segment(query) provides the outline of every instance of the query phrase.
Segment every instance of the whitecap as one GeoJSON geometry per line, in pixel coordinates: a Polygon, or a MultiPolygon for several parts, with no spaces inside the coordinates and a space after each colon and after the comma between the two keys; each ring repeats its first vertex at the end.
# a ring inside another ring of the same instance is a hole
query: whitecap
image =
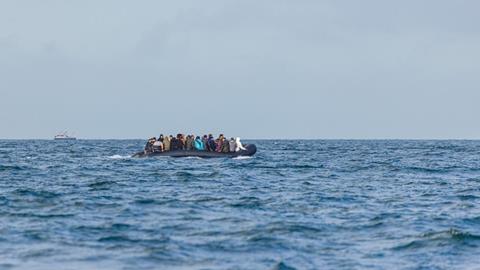
{"type": "Polygon", "coordinates": [[[187,156],[189,157],[185,157],[185,159],[191,159],[202,160],[205,158],[194,156],[187,156]]]}
{"type": "Polygon", "coordinates": [[[132,156],[124,156],[116,154],[116,155],[109,156],[108,158],[113,159],[127,159],[131,157],[132,156]]]}
{"type": "Polygon", "coordinates": [[[239,157],[235,157],[232,159],[237,160],[241,160],[254,158],[251,156],[237,156],[239,157]]]}

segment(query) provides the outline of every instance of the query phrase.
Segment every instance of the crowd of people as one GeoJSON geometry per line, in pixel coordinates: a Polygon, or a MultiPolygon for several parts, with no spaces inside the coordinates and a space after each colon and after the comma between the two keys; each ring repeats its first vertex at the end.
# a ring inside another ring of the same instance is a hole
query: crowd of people
{"type": "Polygon", "coordinates": [[[242,150],[246,150],[240,141],[240,138],[232,138],[229,140],[221,133],[218,138],[215,139],[212,134],[201,137],[200,136],[179,134],[175,137],[171,135],[167,136],[160,134],[158,138],[154,137],[149,139],[144,149],[145,153],[159,152],[183,150],[190,151],[207,151],[223,153],[237,152],[242,150]]]}

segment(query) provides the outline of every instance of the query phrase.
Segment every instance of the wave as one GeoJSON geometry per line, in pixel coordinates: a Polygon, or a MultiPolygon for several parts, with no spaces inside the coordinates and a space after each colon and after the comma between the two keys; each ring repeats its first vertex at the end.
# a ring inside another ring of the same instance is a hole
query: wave
{"type": "Polygon", "coordinates": [[[218,177],[222,174],[216,171],[210,172],[197,172],[181,171],[177,171],[172,175],[178,179],[185,180],[197,180],[200,178],[209,179],[213,178],[218,177]]]}
{"type": "Polygon", "coordinates": [[[238,208],[257,209],[261,206],[262,206],[262,203],[259,198],[251,196],[247,196],[249,197],[241,197],[240,199],[233,203],[229,204],[230,207],[238,208]]]}
{"type": "Polygon", "coordinates": [[[468,224],[479,225],[480,225],[480,216],[475,216],[477,217],[471,217],[462,219],[462,221],[468,224]]]}
{"type": "Polygon", "coordinates": [[[281,263],[276,264],[273,268],[272,270],[296,270],[296,268],[288,265],[283,262],[279,262],[281,263]]]}
{"type": "Polygon", "coordinates": [[[26,212],[22,213],[16,212],[14,213],[8,213],[7,212],[8,216],[14,217],[31,218],[35,218],[48,220],[52,219],[71,218],[76,216],[73,214],[68,213],[64,214],[58,213],[38,213],[26,212]]]}
{"type": "Polygon", "coordinates": [[[184,157],[184,159],[193,159],[198,160],[202,160],[205,158],[193,156],[187,156],[189,157],[184,157]]]}
{"type": "Polygon", "coordinates": [[[28,169],[28,167],[16,165],[0,165],[0,171],[18,171],[26,169],[28,169]]]}
{"type": "Polygon", "coordinates": [[[106,158],[113,159],[128,159],[132,157],[129,155],[122,155],[114,154],[116,155],[109,156],[106,158]]]}
{"type": "Polygon", "coordinates": [[[243,160],[252,159],[255,157],[251,156],[240,156],[232,158],[234,160],[243,160]]]}
{"type": "Polygon", "coordinates": [[[88,184],[88,187],[94,190],[98,190],[107,189],[112,186],[118,184],[114,181],[106,180],[100,180],[102,181],[93,182],[88,184]]]}
{"type": "Polygon", "coordinates": [[[480,241],[480,236],[465,232],[455,229],[451,228],[451,229],[444,231],[426,233],[421,235],[416,239],[407,243],[399,245],[392,249],[397,251],[404,250],[419,249],[423,248],[448,245],[449,244],[454,245],[463,244],[467,242],[474,241],[480,241]]]}
{"type": "Polygon", "coordinates": [[[44,199],[50,199],[58,197],[62,196],[61,195],[61,194],[54,192],[46,190],[41,190],[27,189],[21,188],[19,189],[18,189],[13,192],[15,195],[22,196],[27,196],[38,197],[44,199]]]}

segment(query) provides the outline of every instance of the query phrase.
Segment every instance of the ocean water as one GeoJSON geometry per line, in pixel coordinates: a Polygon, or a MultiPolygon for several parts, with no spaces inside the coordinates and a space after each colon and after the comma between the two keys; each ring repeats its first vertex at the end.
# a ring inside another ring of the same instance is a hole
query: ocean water
{"type": "Polygon", "coordinates": [[[349,141],[345,140],[291,141],[249,141],[257,145],[258,151],[254,157],[234,159],[164,158],[130,158],[129,155],[143,148],[144,142],[140,140],[81,140],[73,142],[1,140],[0,145],[0,269],[480,269],[480,141],[349,141]]]}

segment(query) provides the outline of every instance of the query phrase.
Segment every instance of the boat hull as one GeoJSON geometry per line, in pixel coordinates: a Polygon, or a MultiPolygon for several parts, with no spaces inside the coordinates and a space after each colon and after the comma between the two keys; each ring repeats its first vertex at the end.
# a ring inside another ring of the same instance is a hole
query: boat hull
{"type": "Polygon", "coordinates": [[[255,144],[245,145],[246,150],[243,150],[236,152],[223,153],[206,151],[188,150],[180,150],[161,152],[156,152],[148,153],[140,152],[133,155],[133,157],[160,157],[164,156],[169,157],[189,157],[212,158],[231,158],[243,156],[253,156],[257,150],[255,144]]]}

